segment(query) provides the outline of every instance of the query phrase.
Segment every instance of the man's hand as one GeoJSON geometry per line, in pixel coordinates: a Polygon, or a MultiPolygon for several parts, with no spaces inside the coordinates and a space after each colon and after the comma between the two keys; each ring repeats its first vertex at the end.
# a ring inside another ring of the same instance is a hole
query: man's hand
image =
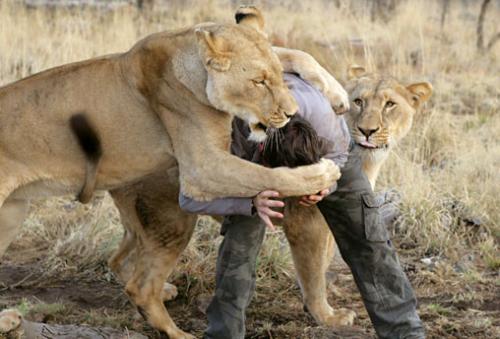
{"type": "Polygon", "coordinates": [[[273,206],[275,209],[276,207],[281,208],[285,206],[285,204],[283,201],[271,199],[274,198],[279,198],[279,192],[268,190],[260,192],[253,200],[253,203],[258,215],[263,220],[267,227],[274,231],[275,227],[271,221],[271,218],[277,218],[281,219],[284,217],[282,213],[272,210],[273,206]]]}
{"type": "Polygon", "coordinates": [[[329,189],[325,189],[315,195],[303,196],[299,202],[301,205],[309,207],[314,205],[321,201],[326,196],[329,194],[329,189]]]}

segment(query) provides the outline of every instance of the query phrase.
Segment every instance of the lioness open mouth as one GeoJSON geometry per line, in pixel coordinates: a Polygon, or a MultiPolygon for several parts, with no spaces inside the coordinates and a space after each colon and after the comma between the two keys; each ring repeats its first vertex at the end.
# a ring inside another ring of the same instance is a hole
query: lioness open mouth
{"type": "Polygon", "coordinates": [[[260,122],[256,123],[254,123],[250,124],[250,129],[255,132],[262,132],[266,133],[268,126],[260,122]]]}
{"type": "Polygon", "coordinates": [[[251,140],[257,142],[264,142],[267,137],[267,132],[268,128],[265,124],[258,122],[260,123],[253,123],[249,125],[250,129],[249,140],[251,140]]]}
{"type": "Polygon", "coordinates": [[[256,130],[257,129],[260,129],[264,131],[266,131],[268,127],[263,124],[263,123],[260,122],[258,123],[254,126],[256,130]]]}

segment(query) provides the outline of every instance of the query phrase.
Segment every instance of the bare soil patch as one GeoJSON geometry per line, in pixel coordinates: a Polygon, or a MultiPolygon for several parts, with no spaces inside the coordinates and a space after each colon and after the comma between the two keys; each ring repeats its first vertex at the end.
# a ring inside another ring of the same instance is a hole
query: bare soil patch
{"type": "MultiPolygon", "coordinates": [[[[55,277],[41,281],[36,279],[41,272],[39,263],[16,262],[11,251],[9,260],[0,266],[0,308],[12,307],[25,308],[25,316],[28,320],[52,324],[73,324],[110,327],[133,330],[152,338],[161,338],[140,317],[123,292],[121,284],[108,274],[59,279],[55,277]]],[[[285,284],[281,281],[271,282],[260,279],[255,297],[248,310],[247,325],[247,338],[376,338],[348,268],[340,261],[334,261],[328,274],[330,301],[334,307],[346,307],[355,310],[359,316],[353,328],[329,328],[316,326],[313,318],[303,309],[300,297],[300,291],[292,276],[285,284]]],[[[494,274],[478,283],[474,280],[469,284],[448,278],[440,281],[439,270],[429,271],[422,263],[403,256],[403,263],[419,297],[421,316],[427,328],[429,338],[489,338],[497,336],[500,325],[499,289],[492,282],[499,277],[494,274]]],[[[196,279],[180,273],[173,282],[179,287],[179,296],[167,304],[169,311],[181,328],[201,337],[206,325],[206,317],[203,313],[211,294],[198,293],[196,279]]]]}

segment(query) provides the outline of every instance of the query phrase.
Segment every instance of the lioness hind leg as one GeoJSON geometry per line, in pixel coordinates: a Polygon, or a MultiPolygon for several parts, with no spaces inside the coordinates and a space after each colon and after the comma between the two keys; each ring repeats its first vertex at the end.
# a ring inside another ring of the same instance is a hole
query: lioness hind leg
{"type": "Polygon", "coordinates": [[[28,207],[27,201],[23,200],[7,200],[0,208],[0,259],[4,253],[7,249],[10,244],[16,237],[20,233],[22,224],[27,215],[28,207]]]}
{"type": "MultiPolygon", "coordinates": [[[[127,230],[134,234],[132,260],[128,260],[133,266],[133,272],[126,284],[126,292],[144,317],[154,328],[167,334],[169,338],[182,339],[194,337],[180,330],[171,318],[163,303],[163,299],[173,297],[176,293],[174,285],[165,285],[166,280],[174,268],[178,258],[187,245],[192,235],[196,219],[195,215],[186,214],[178,207],[178,187],[170,182],[166,176],[156,175],[125,190],[111,192],[121,214],[122,220],[127,230]]],[[[123,255],[119,253],[119,258],[123,255]]]]}
{"type": "Polygon", "coordinates": [[[121,222],[124,228],[124,232],[122,240],[117,250],[113,253],[112,257],[108,260],[108,264],[112,271],[125,283],[131,278],[135,263],[133,256],[129,255],[136,249],[139,235],[144,232],[141,222],[137,214],[136,203],[142,185],[138,184],[127,188],[109,191],[120,214],[121,222]]]}
{"type": "Polygon", "coordinates": [[[290,209],[286,217],[284,224],[285,233],[290,244],[295,267],[303,296],[304,305],[319,324],[330,326],[345,326],[352,325],[356,316],[353,311],[342,309],[334,310],[329,304],[327,298],[326,279],[325,274],[329,264],[333,251],[334,239],[322,215],[316,207],[302,207],[297,205],[290,209]]]}
{"type": "MultiPolygon", "coordinates": [[[[129,255],[136,249],[137,243],[137,238],[132,227],[127,227],[126,219],[124,214],[129,212],[122,211],[122,223],[124,224],[125,230],[122,241],[117,250],[108,262],[108,264],[112,271],[125,283],[130,279],[133,273],[134,260],[129,255]]],[[[178,291],[176,286],[165,281],[163,288],[162,295],[162,301],[169,301],[174,299],[178,296],[178,291]]]]}
{"type": "Polygon", "coordinates": [[[188,339],[195,338],[179,329],[171,318],[163,302],[166,297],[165,290],[165,282],[174,268],[178,258],[186,246],[191,236],[192,225],[186,224],[185,230],[185,234],[171,233],[169,227],[173,225],[166,224],[162,224],[162,232],[154,236],[148,232],[145,237],[136,242],[134,271],[125,288],[127,294],[137,307],[139,311],[152,327],[167,334],[169,338],[178,339],[188,339]],[[172,239],[164,243],[156,241],[159,239],[172,239]]]}
{"type": "Polygon", "coordinates": [[[108,265],[113,272],[124,282],[128,281],[131,275],[131,271],[130,267],[125,267],[125,260],[136,246],[136,238],[135,234],[125,228],[125,231],[121,242],[118,248],[112,256],[108,261],[108,265]]]}
{"type": "Polygon", "coordinates": [[[162,300],[164,283],[168,276],[174,268],[181,251],[177,250],[169,251],[147,251],[139,254],[136,263],[136,269],[133,276],[126,285],[126,292],[133,301],[141,314],[148,322],[151,326],[158,330],[167,334],[169,338],[176,339],[194,339],[195,337],[179,329],[171,318],[162,300]]]}

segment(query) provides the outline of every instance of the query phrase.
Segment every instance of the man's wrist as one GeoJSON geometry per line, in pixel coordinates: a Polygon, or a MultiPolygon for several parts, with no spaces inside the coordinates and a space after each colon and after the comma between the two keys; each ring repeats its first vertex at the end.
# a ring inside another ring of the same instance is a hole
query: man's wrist
{"type": "Polygon", "coordinates": [[[254,199],[256,198],[252,198],[251,201],[251,215],[253,216],[257,214],[257,208],[255,206],[254,199]]]}

